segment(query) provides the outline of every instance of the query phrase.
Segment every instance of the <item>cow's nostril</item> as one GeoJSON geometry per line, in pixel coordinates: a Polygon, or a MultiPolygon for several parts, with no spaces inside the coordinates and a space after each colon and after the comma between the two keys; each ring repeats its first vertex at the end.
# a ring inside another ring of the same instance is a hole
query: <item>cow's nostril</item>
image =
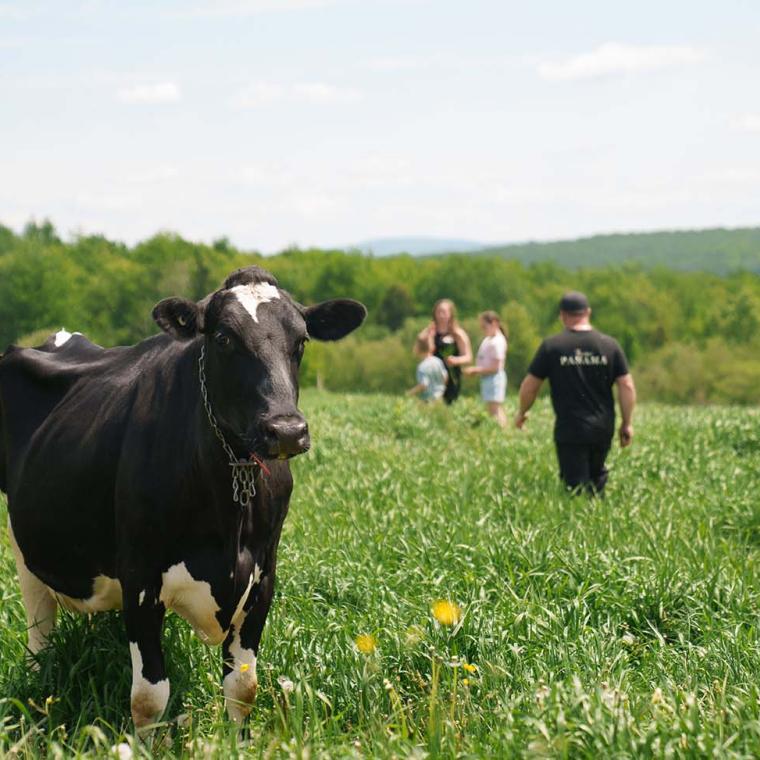
{"type": "Polygon", "coordinates": [[[285,458],[304,452],[309,449],[310,443],[307,423],[300,417],[293,418],[281,417],[273,420],[266,425],[269,442],[270,455],[285,458]]]}

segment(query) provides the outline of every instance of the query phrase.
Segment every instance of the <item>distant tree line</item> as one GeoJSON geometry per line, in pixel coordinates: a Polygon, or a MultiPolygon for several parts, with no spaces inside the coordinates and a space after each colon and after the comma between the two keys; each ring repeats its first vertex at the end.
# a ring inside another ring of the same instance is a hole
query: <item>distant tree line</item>
{"type": "Polygon", "coordinates": [[[528,265],[496,255],[457,254],[419,259],[404,255],[382,258],[335,250],[288,250],[269,258],[235,249],[225,238],[208,245],[190,242],[171,234],[159,234],[132,247],[97,236],[80,236],[64,242],[49,222],[29,223],[20,235],[0,225],[0,347],[16,341],[31,345],[61,327],[81,331],[102,345],[131,344],[157,331],[150,317],[152,306],[163,297],[177,295],[198,299],[215,289],[231,270],[256,262],[273,272],[283,286],[305,305],[341,295],[356,298],[368,305],[367,326],[338,345],[311,344],[302,368],[304,385],[319,384],[332,390],[367,390],[397,393],[412,384],[415,360],[411,352],[414,334],[429,320],[432,304],[441,297],[452,297],[476,347],[480,339],[476,315],[487,308],[501,312],[509,334],[508,370],[512,389],[518,384],[540,339],[558,329],[557,300],[565,289],[580,289],[589,294],[597,327],[618,337],[631,361],[644,397],[682,403],[759,403],[760,395],[760,275],[739,271],[724,276],[700,271],[676,271],[664,265],[648,269],[637,263],[573,270],[548,261],[528,265]]]}
{"type": "Polygon", "coordinates": [[[627,262],[634,262],[646,267],[660,266],[664,261],[671,269],[703,271],[724,274],[739,271],[751,271],[760,274],[760,228],[747,228],[729,229],[718,229],[670,231],[600,235],[575,240],[514,244],[486,248],[477,253],[500,256],[531,264],[549,260],[557,261],[570,268],[607,266],[627,262]]]}

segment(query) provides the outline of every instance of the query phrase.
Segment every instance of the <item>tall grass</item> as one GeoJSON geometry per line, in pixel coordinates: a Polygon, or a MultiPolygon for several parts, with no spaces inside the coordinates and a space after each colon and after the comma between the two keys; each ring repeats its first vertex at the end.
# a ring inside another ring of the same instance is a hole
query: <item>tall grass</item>
{"type": "Polygon", "coordinates": [[[130,661],[119,615],[106,613],[91,618],[63,615],[49,651],[40,657],[40,672],[29,671],[24,658],[24,617],[7,538],[2,538],[0,628],[0,753],[23,757],[85,755],[100,757],[122,741],[132,745],[135,754],[206,757],[433,757],[534,755],[555,757],[700,756],[752,757],[760,754],[760,582],[760,412],[756,409],[643,407],[637,421],[638,436],[631,450],[613,450],[610,490],[605,500],[570,499],[557,486],[549,407],[540,405],[526,434],[498,431],[475,402],[465,399],[451,410],[387,397],[336,396],[313,393],[303,399],[314,437],[314,451],[292,463],[297,484],[280,549],[278,590],[259,654],[259,696],[248,735],[240,738],[224,716],[218,652],[198,643],[182,620],[169,616],[164,641],[173,690],[165,722],[148,745],[132,739],[129,718],[130,661]],[[436,600],[451,600],[462,612],[448,625],[439,623],[430,610],[436,600]]]}

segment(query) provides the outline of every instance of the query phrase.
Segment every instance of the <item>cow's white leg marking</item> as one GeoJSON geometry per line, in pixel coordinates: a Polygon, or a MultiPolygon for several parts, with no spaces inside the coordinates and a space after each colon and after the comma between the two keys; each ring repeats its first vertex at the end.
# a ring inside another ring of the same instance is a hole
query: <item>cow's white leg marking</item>
{"type": "Polygon", "coordinates": [[[254,574],[250,573],[249,580],[246,589],[241,596],[239,600],[231,620],[232,624],[236,624],[244,618],[243,609],[250,593],[251,589],[254,584],[254,574]]]}
{"type": "Polygon", "coordinates": [[[238,724],[242,723],[249,713],[256,694],[257,685],[256,664],[256,656],[253,649],[243,648],[240,637],[240,630],[245,619],[244,606],[254,585],[258,583],[261,577],[261,568],[255,563],[254,570],[250,575],[247,587],[239,601],[232,619],[231,640],[228,650],[228,663],[232,670],[223,678],[223,689],[227,710],[231,719],[238,724]]]}
{"type": "Polygon", "coordinates": [[[130,641],[129,645],[132,665],[131,711],[135,727],[139,729],[158,721],[163,713],[168,702],[170,691],[169,681],[166,677],[154,684],[147,680],[143,674],[143,661],[138,644],[130,641]]]}
{"type": "Polygon", "coordinates": [[[162,585],[159,598],[167,609],[171,609],[189,622],[201,640],[208,644],[215,645],[224,641],[225,633],[222,629],[215,614],[220,608],[212,594],[209,582],[194,579],[183,562],[172,566],[162,574],[162,585]]]}
{"type": "Polygon", "coordinates": [[[240,634],[242,621],[238,624],[234,624],[232,630],[232,640],[229,646],[229,658],[228,663],[232,670],[223,678],[223,690],[227,710],[230,717],[236,724],[241,724],[250,712],[257,691],[256,657],[254,650],[245,648],[241,645],[240,634]]]}
{"type": "Polygon", "coordinates": [[[139,595],[138,600],[138,604],[141,606],[144,602],[146,594],[146,590],[142,590],[139,595]]]}
{"type": "Polygon", "coordinates": [[[35,576],[31,572],[27,567],[21,551],[17,543],[9,520],[9,534],[13,553],[15,558],[21,591],[26,613],[28,626],[28,648],[34,655],[48,644],[48,637],[55,623],[57,604],[48,587],[35,576]]]}
{"type": "Polygon", "coordinates": [[[238,300],[248,312],[254,321],[258,323],[257,312],[259,304],[268,303],[280,297],[278,288],[270,283],[264,282],[258,282],[253,284],[241,285],[232,288],[230,292],[234,293],[238,300]]]}

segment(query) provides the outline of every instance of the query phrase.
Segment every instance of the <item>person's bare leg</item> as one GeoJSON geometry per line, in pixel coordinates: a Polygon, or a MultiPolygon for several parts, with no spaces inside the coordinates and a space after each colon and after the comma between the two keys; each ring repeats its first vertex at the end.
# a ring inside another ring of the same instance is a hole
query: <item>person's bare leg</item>
{"type": "Polygon", "coordinates": [[[505,428],[507,424],[506,415],[504,411],[503,406],[500,402],[487,402],[487,408],[490,415],[496,420],[500,427],[505,428]]]}

